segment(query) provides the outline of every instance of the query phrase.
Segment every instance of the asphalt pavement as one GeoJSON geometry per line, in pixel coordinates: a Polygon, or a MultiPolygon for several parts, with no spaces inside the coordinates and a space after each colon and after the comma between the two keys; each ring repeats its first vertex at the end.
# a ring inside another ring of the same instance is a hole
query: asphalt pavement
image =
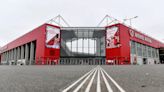
{"type": "Polygon", "coordinates": [[[113,66],[105,65],[100,66],[80,65],[66,65],[46,66],[48,65],[42,66],[37,66],[33,65],[35,66],[0,66],[0,92],[61,92],[68,88],[72,88],[68,92],[77,91],[73,89],[80,89],[76,92],[83,92],[88,88],[90,89],[89,92],[95,92],[98,90],[102,92],[106,92],[110,90],[114,92],[124,92],[122,91],[129,92],[163,92],[164,88],[164,65],[135,65],[137,66],[131,65],[117,65],[113,66]],[[77,81],[82,77],[83,77],[78,83],[77,81]],[[75,86],[69,87],[73,84],[75,86]],[[89,83],[91,85],[88,87],[89,83]],[[124,90],[120,90],[120,88],[122,89],[124,90]],[[76,84],[74,83],[77,82],[76,84]]]}

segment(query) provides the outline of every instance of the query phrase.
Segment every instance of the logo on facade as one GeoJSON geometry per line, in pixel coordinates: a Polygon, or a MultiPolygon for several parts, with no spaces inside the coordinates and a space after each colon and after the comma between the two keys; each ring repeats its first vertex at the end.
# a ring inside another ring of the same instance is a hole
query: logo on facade
{"type": "Polygon", "coordinates": [[[131,37],[134,37],[135,34],[133,30],[130,29],[129,32],[131,37]]]}
{"type": "Polygon", "coordinates": [[[118,28],[119,27],[111,27],[113,28],[108,28],[106,31],[106,48],[114,48],[118,47],[118,44],[116,43],[119,43],[119,36],[117,36],[118,28]]]}
{"type": "Polygon", "coordinates": [[[49,48],[60,48],[60,29],[50,26],[47,26],[46,31],[47,29],[46,34],[46,47],[49,48]]]}
{"type": "Polygon", "coordinates": [[[134,31],[131,29],[130,28],[129,33],[131,37],[135,37],[136,38],[147,42],[152,43],[152,40],[150,38],[143,35],[134,31]]]}

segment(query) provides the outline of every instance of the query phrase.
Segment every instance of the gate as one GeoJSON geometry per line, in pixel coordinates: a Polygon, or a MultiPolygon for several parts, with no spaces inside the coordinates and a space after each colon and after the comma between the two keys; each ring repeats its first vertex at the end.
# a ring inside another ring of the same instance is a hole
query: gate
{"type": "Polygon", "coordinates": [[[105,65],[106,63],[106,59],[104,58],[61,58],[59,62],[60,65],[105,65]]]}

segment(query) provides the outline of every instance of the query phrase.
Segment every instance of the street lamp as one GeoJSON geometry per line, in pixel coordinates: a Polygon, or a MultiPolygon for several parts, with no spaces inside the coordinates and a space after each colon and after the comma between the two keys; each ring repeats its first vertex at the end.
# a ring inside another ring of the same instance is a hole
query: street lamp
{"type": "Polygon", "coordinates": [[[125,21],[129,20],[130,21],[130,25],[132,28],[132,19],[138,18],[138,16],[134,16],[136,17],[133,17],[125,19],[123,20],[125,21]]]}

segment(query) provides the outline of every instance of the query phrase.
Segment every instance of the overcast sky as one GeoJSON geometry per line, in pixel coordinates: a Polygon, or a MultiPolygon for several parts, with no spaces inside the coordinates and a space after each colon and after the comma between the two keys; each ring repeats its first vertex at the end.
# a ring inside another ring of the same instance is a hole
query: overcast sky
{"type": "Polygon", "coordinates": [[[68,23],[72,26],[96,26],[105,15],[107,14],[121,20],[128,17],[138,16],[138,18],[132,20],[132,26],[137,29],[159,40],[164,42],[164,10],[163,12],[164,6],[164,1],[162,0],[1,0],[0,7],[0,46],[2,46],[8,43],[22,35],[28,32],[47,21],[48,20],[58,15],[59,14],[63,16],[68,23]]]}

